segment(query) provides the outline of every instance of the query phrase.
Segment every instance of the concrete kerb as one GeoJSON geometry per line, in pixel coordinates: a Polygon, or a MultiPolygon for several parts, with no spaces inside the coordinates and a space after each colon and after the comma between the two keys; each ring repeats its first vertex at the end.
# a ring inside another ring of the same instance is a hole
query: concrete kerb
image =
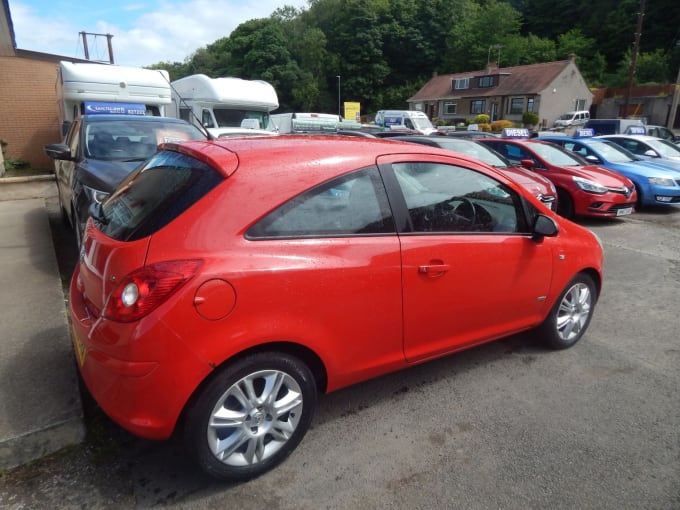
{"type": "Polygon", "coordinates": [[[57,193],[53,175],[15,178],[0,177],[0,280],[3,284],[0,294],[0,376],[3,382],[0,388],[0,404],[3,410],[0,416],[0,468],[9,469],[53,453],[65,447],[82,442],[85,433],[76,367],[72,351],[64,298],[45,200],[57,193]]]}

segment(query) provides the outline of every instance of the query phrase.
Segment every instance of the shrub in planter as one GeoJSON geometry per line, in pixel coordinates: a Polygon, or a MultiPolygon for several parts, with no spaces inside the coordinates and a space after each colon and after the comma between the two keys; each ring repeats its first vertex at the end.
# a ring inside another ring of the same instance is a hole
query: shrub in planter
{"type": "Polygon", "coordinates": [[[538,124],[539,119],[538,115],[534,112],[525,112],[522,117],[522,121],[525,126],[534,126],[538,124]]]}

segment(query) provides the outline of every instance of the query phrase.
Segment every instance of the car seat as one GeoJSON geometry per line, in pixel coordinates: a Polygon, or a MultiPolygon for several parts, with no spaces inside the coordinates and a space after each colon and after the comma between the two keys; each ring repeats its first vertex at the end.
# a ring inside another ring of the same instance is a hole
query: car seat
{"type": "Polygon", "coordinates": [[[101,131],[103,132],[95,132],[92,141],[89,142],[88,149],[91,157],[97,159],[95,158],[109,157],[114,147],[114,141],[113,137],[110,133],[101,131]]]}

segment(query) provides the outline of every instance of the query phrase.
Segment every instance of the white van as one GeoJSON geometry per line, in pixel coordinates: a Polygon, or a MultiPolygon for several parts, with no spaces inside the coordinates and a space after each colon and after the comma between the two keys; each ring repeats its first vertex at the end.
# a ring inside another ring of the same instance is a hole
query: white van
{"type": "Polygon", "coordinates": [[[565,127],[580,126],[584,125],[590,118],[590,114],[588,110],[581,110],[577,111],[573,111],[567,112],[561,115],[554,123],[554,127],[565,127]]]}
{"type": "Polygon", "coordinates": [[[425,135],[433,134],[436,130],[430,120],[424,112],[413,110],[381,110],[376,113],[375,120],[375,124],[385,129],[408,129],[413,130],[425,135]]]}

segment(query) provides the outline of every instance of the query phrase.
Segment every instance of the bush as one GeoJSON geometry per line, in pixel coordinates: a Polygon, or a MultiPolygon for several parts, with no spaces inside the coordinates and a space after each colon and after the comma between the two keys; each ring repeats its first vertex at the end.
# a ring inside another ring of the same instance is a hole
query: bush
{"type": "Polygon", "coordinates": [[[478,114],[474,119],[474,123],[479,124],[488,124],[490,120],[490,116],[486,114],[478,114]]]}
{"type": "Polygon", "coordinates": [[[539,120],[538,114],[534,112],[525,112],[522,117],[522,121],[524,125],[534,126],[538,124],[539,120]]]}
{"type": "Polygon", "coordinates": [[[504,129],[507,128],[511,128],[515,127],[515,123],[509,120],[503,119],[495,121],[491,124],[491,131],[496,132],[500,132],[504,129]]]}

